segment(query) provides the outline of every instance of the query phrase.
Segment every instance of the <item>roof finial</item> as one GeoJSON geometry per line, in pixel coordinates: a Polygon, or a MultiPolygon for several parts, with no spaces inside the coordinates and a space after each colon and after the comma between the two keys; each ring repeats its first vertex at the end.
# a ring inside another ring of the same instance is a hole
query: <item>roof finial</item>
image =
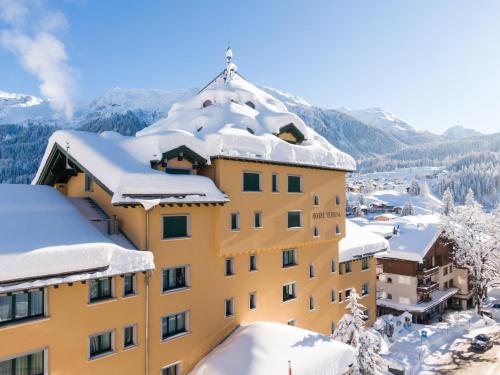
{"type": "Polygon", "coordinates": [[[226,81],[230,80],[233,76],[237,69],[236,65],[232,62],[233,54],[232,49],[228,46],[226,53],[227,66],[224,73],[225,73],[224,80],[226,81]]]}
{"type": "Polygon", "coordinates": [[[228,46],[226,52],[226,56],[227,64],[231,63],[232,57],[233,57],[233,53],[231,48],[232,47],[228,46]]]}

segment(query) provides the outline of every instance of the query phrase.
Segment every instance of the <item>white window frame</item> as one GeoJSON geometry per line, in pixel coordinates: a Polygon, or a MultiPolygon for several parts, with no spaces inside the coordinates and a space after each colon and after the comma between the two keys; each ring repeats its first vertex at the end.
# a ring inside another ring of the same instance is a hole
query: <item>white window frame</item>
{"type": "Polygon", "coordinates": [[[48,368],[49,370],[49,365],[48,363],[49,359],[48,352],[49,348],[48,347],[44,347],[39,349],[26,351],[27,352],[18,353],[4,357],[0,358],[0,362],[2,362],[16,359],[40,352],[43,352],[44,370],[44,375],[48,375],[49,373],[48,368]]]}
{"type": "Polygon", "coordinates": [[[282,303],[284,303],[285,304],[298,299],[298,293],[297,282],[295,281],[291,281],[293,282],[289,282],[282,285],[282,295],[283,293],[283,287],[290,285],[294,285],[294,287],[293,288],[295,293],[294,298],[291,298],[285,301],[283,301],[283,295],[281,296],[282,298],[282,303]]]}
{"type": "Polygon", "coordinates": [[[170,367],[177,366],[177,371],[178,369],[179,374],[182,374],[182,368],[181,361],[176,361],[178,362],[172,363],[162,367],[161,370],[160,375],[163,375],[163,370],[165,370],[169,368],[170,367]]]}
{"type": "Polygon", "coordinates": [[[131,324],[123,326],[123,330],[121,331],[123,332],[122,337],[123,340],[122,345],[123,350],[126,350],[134,348],[138,346],[137,329],[137,323],[132,323],[134,324],[131,324]],[[133,345],[127,346],[125,346],[125,329],[132,327],[133,329],[133,341],[134,341],[133,345]]]}
{"type": "Polygon", "coordinates": [[[314,226],[313,229],[313,238],[319,238],[320,236],[320,228],[318,226],[314,226]]]}
{"type": "Polygon", "coordinates": [[[258,271],[258,267],[257,254],[250,254],[249,257],[249,272],[254,272],[258,271]],[[253,270],[251,267],[251,262],[252,256],[255,260],[255,267],[253,270]]]}
{"type": "Polygon", "coordinates": [[[123,286],[122,295],[123,298],[127,298],[137,296],[137,275],[134,273],[128,273],[127,275],[126,273],[122,279],[123,283],[122,281],[123,286]],[[125,278],[128,276],[132,276],[133,288],[133,292],[131,293],[126,295],[125,292],[125,278]]]}
{"type": "Polygon", "coordinates": [[[231,212],[229,216],[229,231],[233,232],[237,232],[240,231],[240,213],[238,212],[231,212]],[[232,227],[232,221],[233,215],[236,215],[236,227],[234,230],[232,227]]]}
{"type": "Polygon", "coordinates": [[[310,295],[309,298],[309,311],[313,311],[317,309],[316,308],[315,299],[313,295],[310,295]]]}
{"type": "Polygon", "coordinates": [[[272,172],[272,176],[276,176],[276,189],[274,192],[273,187],[273,180],[272,182],[273,177],[271,177],[271,192],[274,193],[278,193],[280,192],[279,179],[279,173],[275,172],[272,172]]]}
{"type": "Polygon", "coordinates": [[[352,291],[352,288],[346,288],[344,291],[344,299],[346,300],[348,296],[347,295],[348,290],[349,292],[349,297],[352,291]]]}
{"type": "Polygon", "coordinates": [[[298,257],[298,250],[295,248],[286,248],[288,249],[283,249],[281,255],[282,255],[281,259],[282,269],[288,269],[288,268],[297,266],[299,264],[298,257]],[[283,262],[283,252],[293,251],[293,255],[294,263],[288,265],[284,265],[283,262]]]}
{"type": "Polygon", "coordinates": [[[337,301],[337,293],[335,289],[333,288],[331,291],[330,302],[332,303],[336,303],[337,301]]]}
{"type": "Polygon", "coordinates": [[[190,278],[190,265],[188,264],[181,264],[183,265],[178,265],[170,266],[162,268],[161,279],[161,294],[168,294],[189,289],[190,289],[191,285],[190,278]],[[186,277],[186,286],[168,290],[164,291],[163,288],[163,279],[164,271],[166,271],[171,269],[175,269],[177,268],[184,268],[187,270],[185,271],[186,277]]]}
{"type": "Polygon", "coordinates": [[[87,303],[90,305],[94,305],[102,303],[104,303],[116,300],[116,285],[115,277],[113,276],[105,276],[107,277],[103,277],[92,279],[87,280],[88,290],[87,303]],[[111,279],[111,296],[106,298],[99,299],[94,301],[91,301],[90,295],[91,287],[91,282],[94,280],[110,279],[109,278],[111,279]]]}
{"type": "Polygon", "coordinates": [[[287,212],[287,230],[298,230],[303,228],[304,227],[303,218],[303,214],[302,210],[290,210],[288,211],[287,212]],[[296,227],[289,227],[289,214],[293,212],[299,212],[300,214],[300,226],[296,227]]]}
{"type": "Polygon", "coordinates": [[[88,336],[87,345],[87,355],[88,361],[90,361],[98,359],[107,356],[116,352],[116,330],[114,329],[110,329],[112,330],[107,330],[92,334],[88,336]],[[107,352],[96,355],[92,357],[91,358],[90,349],[90,342],[91,338],[102,335],[107,333],[111,333],[111,350],[107,352]]]}
{"type": "Polygon", "coordinates": [[[189,213],[178,213],[174,214],[166,214],[162,215],[161,233],[162,237],[162,241],[172,241],[189,239],[192,237],[191,228],[191,218],[189,213]],[[187,232],[187,236],[182,237],[166,238],[164,236],[164,217],[173,217],[175,216],[186,216],[187,218],[187,226],[186,230],[187,232]]]}
{"type": "Polygon", "coordinates": [[[263,191],[263,184],[262,177],[262,173],[261,171],[243,170],[242,173],[242,192],[245,193],[258,193],[263,191]],[[251,173],[258,174],[259,176],[259,190],[257,191],[245,191],[244,186],[244,177],[245,173],[251,173]]]}
{"type": "Polygon", "coordinates": [[[170,341],[190,334],[190,310],[183,310],[181,311],[169,313],[165,315],[160,316],[160,343],[162,343],[170,341]],[[182,314],[183,312],[185,315],[185,319],[184,317],[186,331],[174,335],[166,338],[163,338],[163,328],[162,324],[163,322],[163,318],[165,318],[172,315],[182,314]]]}
{"type": "Polygon", "coordinates": [[[256,309],[257,307],[257,292],[255,291],[251,292],[250,292],[248,296],[248,307],[249,311],[252,311],[256,309]],[[255,305],[252,309],[251,304],[251,298],[252,294],[254,297],[254,305],[255,305]]]}
{"type": "Polygon", "coordinates": [[[263,229],[263,215],[262,211],[254,211],[254,229],[259,230],[263,229]],[[257,215],[259,215],[260,226],[256,226],[256,223],[257,215]]]}
{"type": "Polygon", "coordinates": [[[369,295],[370,293],[370,287],[368,282],[366,282],[362,284],[361,290],[362,294],[361,297],[364,297],[369,295]],[[367,288],[367,291],[364,295],[363,292],[364,292],[363,288],[366,284],[367,288]]]}
{"type": "Polygon", "coordinates": [[[313,197],[313,206],[315,207],[319,207],[320,205],[320,198],[318,194],[315,194],[313,197]],[[317,204],[316,202],[317,199],[317,204]]]}
{"type": "Polygon", "coordinates": [[[316,271],[314,263],[311,262],[309,265],[309,279],[312,279],[316,277],[316,271]]]}
{"type": "Polygon", "coordinates": [[[230,277],[235,276],[236,272],[235,271],[235,258],[233,257],[228,257],[224,259],[224,276],[226,277],[230,277]],[[231,273],[228,274],[227,271],[227,263],[228,259],[230,262],[230,269],[231,273]]]}

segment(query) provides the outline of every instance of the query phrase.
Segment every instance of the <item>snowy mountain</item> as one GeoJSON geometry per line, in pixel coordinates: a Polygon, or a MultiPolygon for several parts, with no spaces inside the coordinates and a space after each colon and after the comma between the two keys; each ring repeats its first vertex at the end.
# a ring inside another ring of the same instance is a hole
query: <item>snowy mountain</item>
{"type": "Polygon", "coordinates": [[[0,125],[11,124],[24,125],[22,126],[36,124],[53,125],[59,122],[58,118],[54,114],[49,106],[48,102],[43,99],[31,95],[5,92],[0,90],[0,125]]]}
{"type": "Polygon", "coordinates": [[[353,109],[343,107],[338,110],[349,115],[367,124],[382,130],[404,143],[408,145],[412,145],[439,141],[439,136],[426,131],[421,131],[417,130],[398,117],[394,114],[381,108],[353,109]]]}
{"type": "Polygon", "coordinates": [[[448,128],[441,136],[449,140],[456,140],[468,138],[476,136],[480,136],[483,134],[473,129],[467,128],[466,128],[462,126],[455,126],[448,128]]]}

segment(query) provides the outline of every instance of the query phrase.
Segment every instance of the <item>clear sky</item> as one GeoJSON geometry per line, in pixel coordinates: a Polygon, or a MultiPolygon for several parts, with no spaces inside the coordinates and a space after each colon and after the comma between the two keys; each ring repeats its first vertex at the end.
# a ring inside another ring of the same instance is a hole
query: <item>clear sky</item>
{"type": "MultiPolygon", "coordinates": [[[[38,0],[37,11],[30,8],[31,16],[28,26],[11,23],[5,13],[0,20],[0,30],[21,31],[32,36],[40,30],[51,33],[64,44],[67,59],[62,69],[67,69],[74,86],[72,94],[76,101],[91,99],[114,87],[171,89],[202,86],[223,69],[226,46],[230,43],[239,72],[253,82],[273,87],[303,97],[311,103],[326,108],[346,106],[354,108],[381,107],[393,112],[415,127],[439,133],[452,125],[461,125],[485,132],[500,131],[500,1],[464,0],[372,1],[260,0],[244,1],[186,1],[78,0],[70,1],[38,0]],[[49,12],[54,12],[63,18],[62,26],[33,26],[49,12]]],[[[20,51],[4,42],[0,49],[0,90],[41,95],[39,78],[52,79],[50,68],[23,61],[20,51]]],[[[43,93],[50,95],[50,86],[43,93]]]]}

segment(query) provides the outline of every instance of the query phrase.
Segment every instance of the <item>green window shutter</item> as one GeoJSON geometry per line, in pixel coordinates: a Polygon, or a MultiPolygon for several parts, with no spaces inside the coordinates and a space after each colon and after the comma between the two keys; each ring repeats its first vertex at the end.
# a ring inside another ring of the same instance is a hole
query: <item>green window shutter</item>
{"type": "Polygon", "coordinates": [[[257,192],[261,190],[260,187],[260,175],[259,173],[251,172],[244,172],[243,177],[243,191],[252,192],[257,192]]]}
{"type": "Polygon", "coordinates": [[[298,193],[301,192],[301,177],[299,176],[288,176],[288,192],[294,193],[298,193]]]}
{"type": "Polygon", "coordinates": [[[163,238],[167,239],[171,238],[188,237],[188,218],[185,214],[181,216],[165,216],[163,219],[163,238]]]}

